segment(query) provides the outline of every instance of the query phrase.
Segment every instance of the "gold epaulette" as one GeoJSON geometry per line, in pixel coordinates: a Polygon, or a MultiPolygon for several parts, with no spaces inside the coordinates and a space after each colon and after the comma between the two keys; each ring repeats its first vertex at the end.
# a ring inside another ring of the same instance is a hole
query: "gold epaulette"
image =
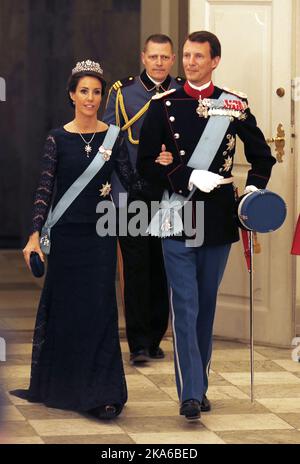
{"type": "Polygon", "coordinates": [[[222,87],[222,91],[223,90],[229,93],[239,97],[243,99],[248,99],[247,94],[246,94],[242,92],[225,87],[222,87]]]}
{"type": "Polygon", "coordinates": [[[113,88],[116,92],[119,88],[124,87],[125,87],[134,83],[134,77],[132,76],[130,76],[121,80],[116,81],[112,86],[112,90],[113,88]]]}

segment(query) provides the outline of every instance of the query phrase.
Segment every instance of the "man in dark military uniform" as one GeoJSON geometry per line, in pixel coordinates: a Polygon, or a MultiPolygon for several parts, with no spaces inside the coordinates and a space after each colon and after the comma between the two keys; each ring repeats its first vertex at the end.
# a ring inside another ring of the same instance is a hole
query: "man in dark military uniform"
{"type": "MultiPolygon", "coordinates": [[[[171,301],[176,379],[178,394],[181,404],[179,413],[189,419],[198,419],[201,411],[209,411],[211,406],[206,394],[208,387],[208,375],[211,357],[213,325],[217,294],[232,243],[240,240],[235,218],[235,198],[231,172],[235,150],[236,135],[243,141],[246,159],[251,164],[246,183],[246,193],[266,187],[275,160],[248,106],[246,95],[217,87],[211,81],[212,73],[219,63],[221,52],[220,42],[214,34],[201,30],[190,35],[184,44],[183,53],[183,63],[187,80],[183,88],[165,94],[151,103],[141,131],[137,167],[139,173],[163,191],[165,200],[170,194],[174,206],[181,199],[185,200],[191,195],[194,213],[192,219],[198,229],[200,218],[196,208],[201,201],[204,206],[204,220],[201,225],[204,229],[203,244],[190,246],[183,235],[175,236],[178,226],[167,215],[155,233],[155,216],[150,225],[150,232],[157,235],[170,237],[162,240],[166,271],[171,290],[171,301]],[[164,167],[155,161],[163,143],[173,156],[173,163],[164,167]]],[[[168,210],[164,201],[161,212],[165,214],[168,210]]],[[[152,199],[158,199],[155,191],[152,199]]]]}
{"type": "MultiPolygon", "coordinates": [[[[168,293],[160,240],[149,236],[144,237],[118,236],[124,264],[124,290],[126,329],[130,352],[131,363],[145,362],[150,358],[157,359],[165,357],[163,351],[160,347],[160,342],[167,328],[169,311],[168,293]]],[[[178,88],[185,83],[180,77],[174,79],[169,75],[175,59],[172,42],[169,37],[161,34],[154,34],[147,39],[142,54],[142,60],[145,68],[141,75],[124,79],[115,83],[110,90],[107,106],[103,119],[107,123],[117,124],[125,134],[125,142],[132,168],[135,172],[140,130],[152,97],[158,93],[164,92],[171,88],[178,88]]],[[[126,203],[139,199],[147,199],[148,185],[135,174],[129,192],[126,192],[116,174],[112,179],[112,191],[115,204],[118,208],[126,207],[126,203]]]]}

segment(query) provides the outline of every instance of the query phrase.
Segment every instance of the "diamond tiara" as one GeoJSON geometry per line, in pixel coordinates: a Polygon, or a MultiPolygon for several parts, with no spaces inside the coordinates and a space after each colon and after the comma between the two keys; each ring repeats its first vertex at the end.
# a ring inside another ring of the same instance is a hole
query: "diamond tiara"
{"type": "Polygon", "coordinates": [[[85,60],[87,61],[77,62],[76,67],[72,69],[72,75],[73,75],[80,72],[87,71],[91,71],[100,74],[101,76],[103,75],[103,71],[99,63],[89,60],[85,60]]]}

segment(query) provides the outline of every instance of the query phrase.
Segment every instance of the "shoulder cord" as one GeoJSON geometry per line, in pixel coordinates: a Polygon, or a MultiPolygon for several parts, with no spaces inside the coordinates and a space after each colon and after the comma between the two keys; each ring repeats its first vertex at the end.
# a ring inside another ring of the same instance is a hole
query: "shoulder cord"
{"type": "Polygon", "coordinates": [[[125,122],[121,129],[123,131],[128,131],[128,138],[131,143],[136,145],[140,144],[138,139],[133,139],[131,127],[148,109],[151,102],[151,98],[138,112],[135,116],[129,120],[125,107],[124,99],[120,87],[117,92],[116,99],[116,106],[115,110],[116,116],[116,123],[120,128],[120,118],[119,107],[120,105],[121,112],[125,122]]]}

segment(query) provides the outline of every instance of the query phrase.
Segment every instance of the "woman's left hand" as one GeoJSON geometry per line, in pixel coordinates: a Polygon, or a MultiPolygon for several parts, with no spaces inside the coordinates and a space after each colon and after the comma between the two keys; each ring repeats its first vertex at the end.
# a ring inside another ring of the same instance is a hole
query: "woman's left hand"
{"type": "Polygon", "coordinates": [[[163,144],[161,148],[162,151],[156,159],[155,162],[165,166],[172,164],[173,160],[173,156],[171,152],[166,151],[166,146],[163,144]]]}

